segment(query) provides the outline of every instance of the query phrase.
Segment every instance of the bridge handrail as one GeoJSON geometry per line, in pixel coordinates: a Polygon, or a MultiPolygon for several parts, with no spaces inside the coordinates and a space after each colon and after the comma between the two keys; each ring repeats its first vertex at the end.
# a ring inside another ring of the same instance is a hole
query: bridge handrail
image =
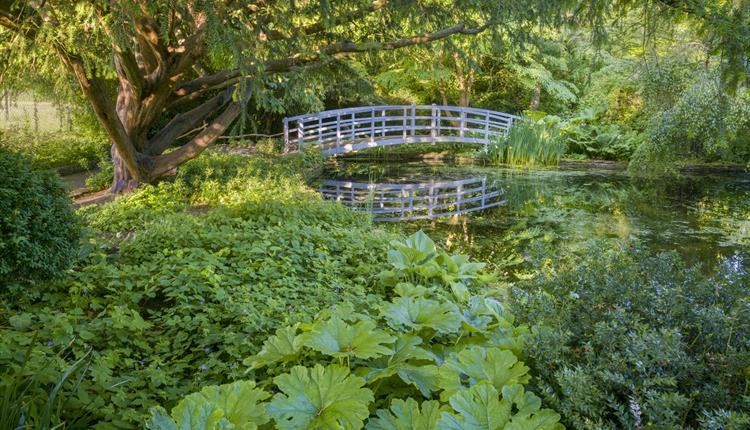
{"type": "Polygon", "coordinates": [[[440,105],[432,104],[430,105],[386,105],[368,106],[345,108],[310,113],[284,118],[288,121],[296,121],[302,119],[316,119],[320,116],[327,117],[334,116],[338,114],[346,114],[368,112],[375,110],[395,110],[407,108],[408,109],[414,108],[416,110],[426,110],[435,108],[443,110],[459,111],[463,109],[466,113],[472,113],[483,114],[487,112],[500,116],[511,117],[515,119],[520,119],[520,116],[497,111],[479,108],[454,106],[450,105],[440,105]]]}
{"type": "Polygon", "coordinates": [[[416,142],[442,142],[446,141],[487,144],[497,135],[506,133],[513,123],[522,118],[515,115],[478,108],[436,105],[382,105],[338,109],[289,117],[284,119],[285,152],[302,149],[305,144],[323,145],[323,154],[332,155],[373,146],[380,146],[416,142]]]}

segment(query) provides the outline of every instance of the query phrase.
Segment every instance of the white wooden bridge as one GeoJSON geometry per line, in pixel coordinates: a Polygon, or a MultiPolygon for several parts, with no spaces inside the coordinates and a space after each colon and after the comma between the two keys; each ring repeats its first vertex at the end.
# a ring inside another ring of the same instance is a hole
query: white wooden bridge
{"type": "Polygon", "coordinates": [[[365,183],[338,181],[325,181],[318,190],[325,199],[336,201],[354,210],[371,212],[374,221],[397,221],[427,219],[462,214],[495,207],[506,203],[502,200],[503,190],[488,185],[486,177],[477,177],[469,179],[411,184],[365,183]]]}
{"type": "Polygon", "coordinates": [[[375,147],[413,143],[438,143],[445,142],[460,143],[489,144],[496,136],[505,134],[520,117],[513,115],[489,110],[465,107],[429,105],[389,105],[348,108],[301,115],[284,119],[284,132],[285,152],[294,152],[313,145],[320,147],[324,155],[335,155],[375,147]]]}

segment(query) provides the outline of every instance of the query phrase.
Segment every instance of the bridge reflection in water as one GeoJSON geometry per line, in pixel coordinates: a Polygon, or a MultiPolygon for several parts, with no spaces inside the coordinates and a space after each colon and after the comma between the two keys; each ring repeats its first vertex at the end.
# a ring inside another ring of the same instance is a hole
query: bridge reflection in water
{"type": "Polygon", "coordinates": [[[486,177],[477,177],[469,179],[411,184],[369,183],[338,181],[327,181],[320,185],[319,191],[325,199],[337,201],[354,210],[371,212],[375,221],[399,221],[436,218],[467,213],[495,207],[506,203],[502,200],[503,190],[487,184],[486,177]]]}

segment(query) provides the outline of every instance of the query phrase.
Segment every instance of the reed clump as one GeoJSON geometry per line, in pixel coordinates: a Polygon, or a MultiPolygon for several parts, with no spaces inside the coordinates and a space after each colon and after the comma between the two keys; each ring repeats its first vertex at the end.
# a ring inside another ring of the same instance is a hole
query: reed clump
{"type": "Polygon", "coordinates": [[[483,148],[480,152],[480,157],[492,164],[503,164],[526,167],[541,166],[551,166],[558,165],[560,160],[565,153],[566,147],[564,140],[561,136],[559,129],[555,124],[541,120],[535,121],[528,119],[523,119],[515,123],[509,130],[507,134],[499,136],[491,143],[483,148]]]}

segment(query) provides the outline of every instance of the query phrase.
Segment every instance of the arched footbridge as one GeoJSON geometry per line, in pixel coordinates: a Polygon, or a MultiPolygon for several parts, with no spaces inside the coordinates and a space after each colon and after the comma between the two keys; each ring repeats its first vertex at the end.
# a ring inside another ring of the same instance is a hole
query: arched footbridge
{"type": "Polygon", "coordinates": [[[430,105],[389,105],[348,108],[301,115],[284,119],[284,132],[285,152],[295,152],[311,146],[319,147],[324,155],[335,155],[369,148],[414,143],[440,143],[445,142],[458,143],[489,144],[496,136],[505,134],[520,117],[505,113],[482,109],[465,107],[430,105]]]}

